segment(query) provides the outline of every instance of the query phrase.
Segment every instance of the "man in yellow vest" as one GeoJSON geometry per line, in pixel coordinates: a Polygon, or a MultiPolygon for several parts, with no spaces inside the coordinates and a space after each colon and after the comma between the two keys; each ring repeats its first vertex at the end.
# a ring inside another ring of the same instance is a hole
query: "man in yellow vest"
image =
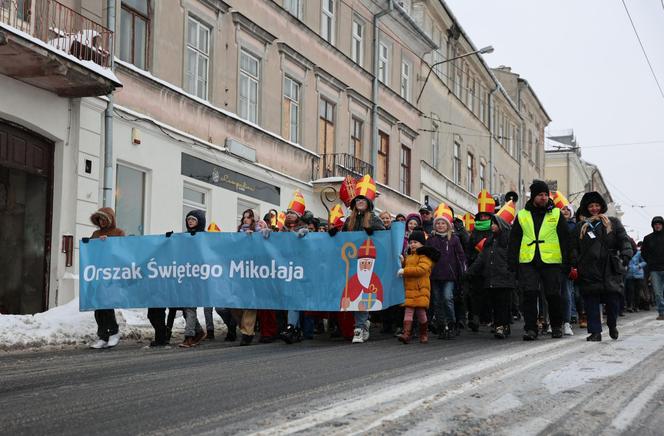
{"type": "Polygon", "coordinates": [[[522,307],[525,323],[523,340],[533,341],[538,337],[537,326],[538,308],[538,298],[542,290],[547,303],[553,338],[562,338],[562,300],[560,282],[563,271],[566,275],[569,269],[568,244],[569,233],[565,219],[561,217],[560,211],[549,197],[549,189],[546,183],[535,179],[530,187],[531,195],[523,210],[519,212],[512,228],[508,250],[508,265],[517,275],[519,286],[523,293],[522,307]]]}

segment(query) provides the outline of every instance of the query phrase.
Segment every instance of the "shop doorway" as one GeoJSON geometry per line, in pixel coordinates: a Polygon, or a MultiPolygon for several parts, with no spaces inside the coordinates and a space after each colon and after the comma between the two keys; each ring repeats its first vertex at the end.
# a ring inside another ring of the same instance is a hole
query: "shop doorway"
{"type": "Polygon", "coordinates": [[[48,297],[49,257],[51,240],[52,196],[53,174],[53,143],[16,125],[0,120],[0,313],[9,314],[32,314],[47,309],[48,297]]]}

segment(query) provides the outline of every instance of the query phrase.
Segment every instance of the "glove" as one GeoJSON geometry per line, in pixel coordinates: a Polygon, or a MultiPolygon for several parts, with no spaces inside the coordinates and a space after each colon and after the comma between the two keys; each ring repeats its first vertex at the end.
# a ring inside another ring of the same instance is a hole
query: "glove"
{"type": "Polygon", "coordinates": [[[170,237],[172,236],[174,232],[172,231],[167,232],[165,233],[165,237],[169,238],[170,237]]]}
{"type": "Polygon", "coordinates": [[[332,237],[334,237],[339,231],[340,230],[336,227],[332,227],[328,230],[328,234],[332,237]]]}
{"type": "Polygon", "coordinates": [[[305,235],[309,233],[309,229],[307,228],[302,228],[297,231],[297,237],[300,238],[304,237],[305,235]]]}
{"type": "Polygon", "coordinates": [[[265,229],[261,229],[260,232],[264,239],[269,239],[270,236],[272,231],[268,228],[263,228],[265,229]]]}
{"type": "Polygon", "coordinates": [[[578,272],[577,268],[572,267],[570,270],[568,277],[569,279],[573,281],[577,281],[578,279],[578,272]]]}
{"type": "Polygon", "coordinates": [[[372,236],[374,232],[374,230],[372,228],[368,227],[369,228],[364,228],[364,229],[368,236],[372,236]]]}
{"type": "Polygon", "coordinates": [[[402,268],[400,268],[397,272],[397,276],[402,277],[404,273],[404,269],[402,268]]]}
{"type": "Polygon", "coordinates": [[[83,237],[82,240],[82,242],[87,244],[88,242],[89,244],[90,238],[88,237],[83,237]]]}

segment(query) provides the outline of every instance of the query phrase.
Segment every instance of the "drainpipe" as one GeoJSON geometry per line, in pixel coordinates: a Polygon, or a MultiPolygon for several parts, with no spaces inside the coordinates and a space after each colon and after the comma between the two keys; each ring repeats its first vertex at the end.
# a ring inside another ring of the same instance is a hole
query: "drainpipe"
{"type": "Polygon", "coordinates": [[[376,177],[377,171],[377,167],[378,143],[379,139],[378,130],[378,97],[379,91],[378,68],[379,59],[378,28],[378,23],[381,18],[393,10],[393,0],[388,0],[388,8],[373,16],[372,31],[372,39],[374,59],[373,60],[373,72],[372,95],[372,139],[371,162],[373,170],[373,176],[376,177]]]}
{"type": "Polygon", "coordinates": [[[517,106],[519,113],[521,117],[519,139],[517,146],[518,164],[518,170],[517,191],[520,199],[524,200],[522,189],[521,191],[522,185],[521,181],[523,176],[522,173],[522,147],[524,135],[525,123],[525,119],[521,115],[521,97],[522,85],[517,85],[517,106]]]}
{"type": "Polygon", "coordinates": [[[492,194],[494,191],[494,146],[493,142],[494,116],[495,116],[494,111],[493,94],[500,89],[500,85],[497,85],[489,94],[489,131],[490,135],[489,152],[489,170],[490,174],[489,181],[489,190],[492,194]]]}
{"type": "MultiPolygon", "coordinates": [[[[114,207],[112,194],[113,190],[112,184],[113,178],[113,112],[114,108],[113,99],[113,95],[109,93],[107,106],[105,111],[104,122],[104,164],[103,187],[103,207],[114,207]]],[[[112,31],[115,37],[116,0],[107,0],[107,12],[106,27],[112,31]]],[[[110,56],[110,65],[111,71],[114,71],[114,55],[110,56]]],[[[113,49],[115,45],[115,40],[113,40],[113,49]]],[[[111,50],[113,54],[115,50],[111,50]]]]}

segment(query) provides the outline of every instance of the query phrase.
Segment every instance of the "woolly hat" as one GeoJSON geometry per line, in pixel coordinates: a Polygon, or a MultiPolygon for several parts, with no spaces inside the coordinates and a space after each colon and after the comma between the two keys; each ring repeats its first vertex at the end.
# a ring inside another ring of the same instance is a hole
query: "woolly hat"
{"type": "Polygon", "coordinates": [[[549,193],[549,188],[545,181],[535,179],[529,187],[531,196],[531,200],[539,194],[544,192],[549,193]]]}
{"type": "Polygon", "coordinates": [[[581,215],[588,218],[592,215],[588,211],[588,206],[593,203],[596,203],[600,205],[600,213],[605,214],[608,209],[606,202],[600,193],[594,191],[592,192],[585,193],[581,200],[577,215],[581,215]]]}
{"type": "Polygon", "coordinates": [[[651,227],[655,228],[654,227],[654,225],[658,223],[664,225],[664,218],[661,216],[654,216],[651,222],[651,227]]]}
{"type": "Polygon", "coordinates": [[[408,214],[406,218],[406,225],[409,221],[414,220],[416,220],[417,224],[417,227],[421,227],[422,225],[422,220],[419,214],[413,213],[409,214],[408,214]]]}
{"type": "Polygon", "coordinates": [[[410,235],[408,239],[409,242],[414,240],[419,242],[423,245],[425,245],[426,241],[426,237],[424,232],[420,230],[414,230],[410,235]]]}

